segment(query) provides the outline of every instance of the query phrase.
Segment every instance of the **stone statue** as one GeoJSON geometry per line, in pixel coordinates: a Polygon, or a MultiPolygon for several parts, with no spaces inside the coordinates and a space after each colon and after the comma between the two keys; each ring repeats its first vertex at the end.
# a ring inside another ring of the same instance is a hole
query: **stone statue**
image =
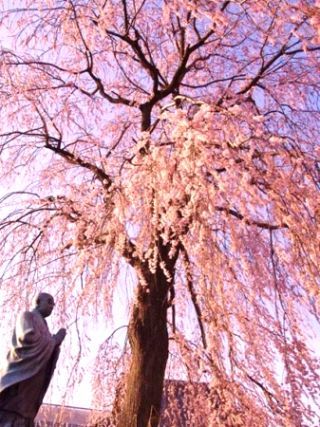
{"type": "Polygon", "coordinates": [[[7,362],[4,368],[0,373],[0,427],[33,427],[35,418],[50,382],[59,354],[60,346],[67,332],[64,328],[60,329],[57,334],[52,336],[49,331],[45,318],[50,315],[55,305],[53,297],[46,293],[40,293],[36,300],[36,307],[31,311],[26,311],[18,317],[12,340],[12,345],[7,356],[7,362]]]}

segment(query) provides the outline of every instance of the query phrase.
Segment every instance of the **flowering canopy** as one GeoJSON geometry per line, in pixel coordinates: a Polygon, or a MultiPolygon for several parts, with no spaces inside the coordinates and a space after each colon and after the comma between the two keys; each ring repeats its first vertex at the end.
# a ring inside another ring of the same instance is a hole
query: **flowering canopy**
{"type": "Polygon", "coordinates": [[[155,274],[159,265],[168,283],[168,306],[172,307],[171,333],[189,367],[189,379],[210,382],[213,425],[247,425],[290,426],[310,423],[319,402],[318,362],[309,347],[311,329],[318,329],[319,289],[319,188],[320,146],[319,141],[320,45],[318,1],[286,0],[278,1],[139,0],[24,1],[12,7],[3,1],[1,19],[4,41],[1,50],[1,161],[3,182],[19,189],[2,198],[1,243],[3,286],[8,295],[23,293],[27,287],[47,287],[61,291],[66,300],[77,294],[76,305],[88,312],[88,303],[96,303],[99,309],[110,310],[121,261],[125,260],[134,268],[141,288],[149,287],[140,266],[155,274]],[[198,327],[194,337],[196,351],[186,337],[184,314],[190,300],[198,327]],[[168,249],[166,258],[159,247],[168,249]],[[86,279],[81,287],[79,277],[86,279]]]}

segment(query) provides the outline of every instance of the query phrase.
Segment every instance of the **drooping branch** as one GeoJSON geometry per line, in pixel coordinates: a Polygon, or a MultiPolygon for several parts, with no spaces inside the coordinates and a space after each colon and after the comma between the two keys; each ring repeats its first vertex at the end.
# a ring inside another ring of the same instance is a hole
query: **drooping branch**
{"type": "Polygon", "coordinates": [[[263,229],[270,230],[288,229],[289,227],[285,222],[280,224],[271,224],[267,222],[261,221],[252,220],[247,218],[243,215],[234,209],[217,206],[215,209],[219,212],[223,212],[236,218],[242,221],[246,224],[250,226],[256,226],[263,229]]]}
{"type": "Polygon", "coordinates": [[[247,373],[246,374],[247,378],[262,390],[273,410],[280,411],[281,405],[281,403],[271,391],[269,391],[267,387],[260,381],[259,381],[251,375],[247,373]]]}
{"type": "Polygon", "coordinates": [[[205,330],[202,318],[202,312],[198,300],[197,294],[194,289],[193,284],[193,280],[192,275],[190,270],[191,268],[191,263],[186,249],[180,241],[179,245],[183,258],[184,258],[185,268],[187,287],[190,294],[193,305],[196,313],[197,319],[199,325],[201,336],[203,346],[206,350],[207,346],[207,341],[206,337],[205,330]]]}

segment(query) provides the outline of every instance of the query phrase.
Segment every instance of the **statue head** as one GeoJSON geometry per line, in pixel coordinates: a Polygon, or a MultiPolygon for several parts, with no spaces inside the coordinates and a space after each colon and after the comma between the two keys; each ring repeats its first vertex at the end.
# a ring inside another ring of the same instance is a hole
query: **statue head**
{"type": "Polygon", "coordinates": [[[36,298],[35,302],[36,306],[36,310],[43,316],[41,317],[49,317],[55,305],[54,299],[51,295],[47,293],[41,292],[36,298]]]}

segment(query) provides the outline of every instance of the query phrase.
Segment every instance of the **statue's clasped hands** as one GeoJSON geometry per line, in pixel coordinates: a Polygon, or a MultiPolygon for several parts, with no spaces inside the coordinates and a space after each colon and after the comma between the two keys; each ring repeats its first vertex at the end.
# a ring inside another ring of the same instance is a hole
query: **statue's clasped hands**
{"type": "Polygon", "coordinates": [[[57,345],[60,345],[64,339],[66,335],[66,329],[64,328],[60,328],[58,332],[54,335],[54,337],[57,343],[57,345]]]}

